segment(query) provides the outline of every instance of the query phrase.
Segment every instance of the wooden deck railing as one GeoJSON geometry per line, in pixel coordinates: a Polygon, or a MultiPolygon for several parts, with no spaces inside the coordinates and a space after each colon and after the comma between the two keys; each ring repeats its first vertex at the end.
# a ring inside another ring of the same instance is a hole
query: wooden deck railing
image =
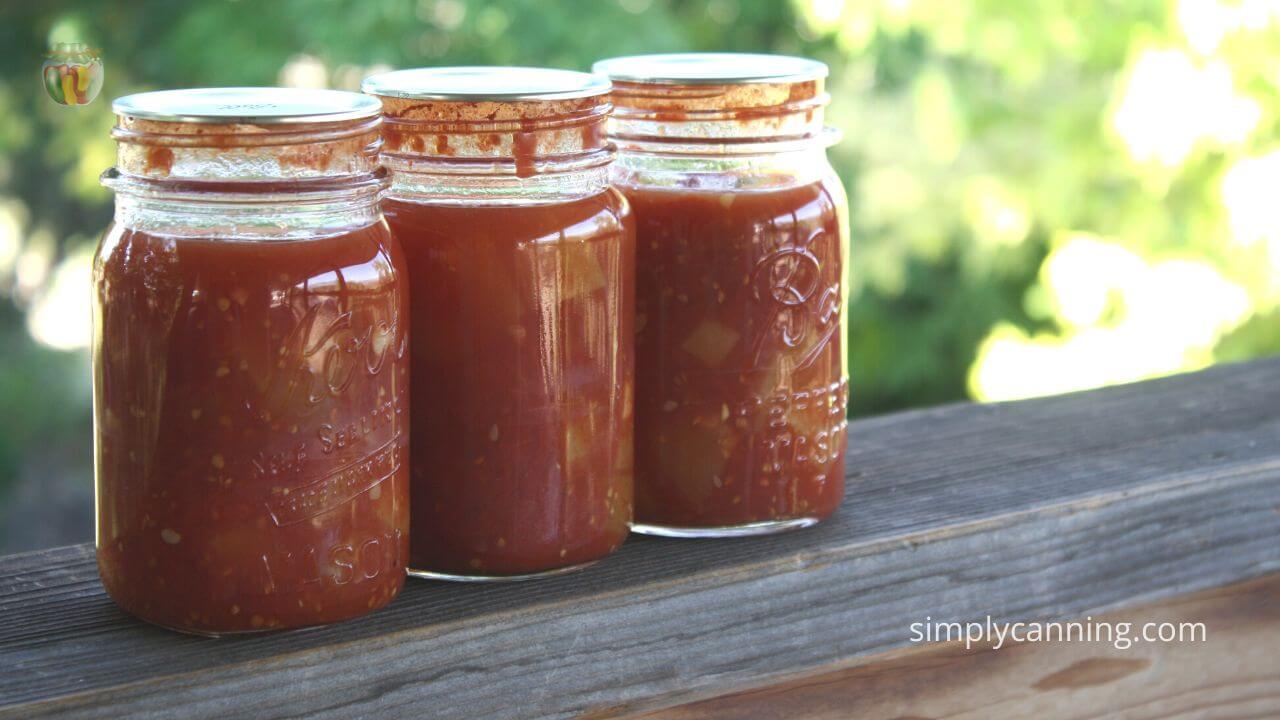
{"type": "MultiPolygon", "coordinates": [[[[669,717],[741,717],[704,699],[766,686],[793,687],[808,677],[868,678],[860,668],[888,657],[885,673],[901,666],[911,623],[926,620],[1061,619],[1137,607],[1261,577],[1261,613],[1245,636],[1273,646],[1256,669],[1280,682],[1280,597],[1267,575],[1280,572],[1280,358],[1086,393],[1009,404],[951,406],[856,421],[849,426],[848,497],[835,518],[813,529],[769,538],[710,541],[632,539],[613,557],[580,574],[533,583],[469,586],[411,581],[395,604],[364,619],[320,629],[227,640],[193,638],[149,627],[119,612],[102,593],[89,545],[0,558],[0,717],[577,717],[611,717],[685,705],[669,717]]],[[[1184,696],[1188,676],[1213,677],[1212,662],[1195,672],[1172,661],[1142,667],[1140,680],[1148,690],[1173,682],[1184,696]]],[[[899,686],[901,716],[934,686],[899,686]]],[[[1280,709],[1280,688],[1252,693],[1280,709]]],[[[1042,654],[1043,676],[1055,669],[1042,654]]]]}

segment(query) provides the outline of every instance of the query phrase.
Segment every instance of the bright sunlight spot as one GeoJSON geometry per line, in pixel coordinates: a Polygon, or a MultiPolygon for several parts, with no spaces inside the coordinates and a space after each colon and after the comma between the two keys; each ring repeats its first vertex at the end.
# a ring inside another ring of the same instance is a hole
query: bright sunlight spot
{"type": "Polygon", "coordinates": [[[1050,254],[1042,269],[1043,281],[1066,332],[1029,336],[1025,331],[1007,324],[998,325],[979,349],[978,360],[970,376],[971,393],[980,400],[1010,400],[1132,381],[1207,365],[1216,340],[1248,318],[1251,311],[1247,292],[1206,263],[1197,260],[1169,259],[1150,264],[1117,244],[1086,236],[1072,236],[1050,254]]]}
{"type": "Polygon", "coordinates": [[[1133,158],[1141,162],[1156,161],[1170,167],[1181,165],[1199,141],[1212,140],[1222,144],[1238,143],[1245,139],[1258,123],[1262,113],[1256,102],[1236,94],[1229,65],[1220,60],[1212,60],[1202,66],[1197,64],[1184,52],[1177,50],[1147,50],[1140,55],[1132,70],[1122,97],[1113,117],[1114,126],[1133,158]]]}
{"type": "Polygon", "coordinates": [[[63,259],[53,271],[52,278],[43,293],[36,297],[27,318],[29,333],[41,344],[60,350],[82,349],[88,346],[91,336],[91,269],[93,253],[91,249],[84,249],[63,259]]]}
{"type": "Polygon", "coordinates": [[[1265,242],[1271,267],[1280,274],[1280,163],[1280,150],[1275,150],[1263,156],[1238,160],[1225,174],[1221,184],[1222,201],[1227,211],[1233,240],[1244,248],[1265,242]]]}

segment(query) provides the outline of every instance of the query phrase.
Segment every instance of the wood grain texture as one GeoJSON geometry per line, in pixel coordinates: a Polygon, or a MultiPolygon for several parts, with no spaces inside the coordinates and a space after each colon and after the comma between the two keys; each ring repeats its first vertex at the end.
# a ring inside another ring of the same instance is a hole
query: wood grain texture
{"type": "Polygon", "coordinates": [[[1011,404],[949,406],[851,423],[847,500],[836,517],[810,530],[774,537],[717,541],[631,540],[614,556],[581,574],[531,583],[477,587],[411,581],[397,602],[370,617],[327,628],[222,641],[182,636],[145,626],[117,611],[100,589],[90,547],[72,547],[0,559],[0,717],[167,717],[178,706],[186,717],[570,717],[635,711],[699,699],[904,646],[910,623],[924,617],[1062,618],[1223,585],[1280,570],[1280,358],[1105,390],[1011,404]]]}
{"type": "Polygon", "coordinates": [[[1280,717],[1280,574],[1093,618],[1098,621],[1133,624],[1134,633],[1145,623],[1204,623],[1203,641],[1137,644],[1121,650],[1108,643],[1035,643],[967,649],[960,643],[937,644],[865,658],[855,666],[660,711],[630,716],[627,720],[845,720],[849,718],[981,720],[1023,720],[1034,717],[1061,720],[1204,718],[1239,720],[1280,717]]]}

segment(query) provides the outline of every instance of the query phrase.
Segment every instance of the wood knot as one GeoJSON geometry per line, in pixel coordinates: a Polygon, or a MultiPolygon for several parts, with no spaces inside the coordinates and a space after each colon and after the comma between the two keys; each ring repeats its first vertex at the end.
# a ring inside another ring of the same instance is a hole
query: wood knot
{"type": "Polygon", "coordinates": [[[1150,665],[1150,660],[1141,658],[1133,659],[1103,658],[1089,658],[1072,664],[1063,669],[1042,678],[1031,686],[1036,690],[1044,692],[1062,689],[1071,689],[1101,685],[1116,681],[1145,669],[1150,665]]]}

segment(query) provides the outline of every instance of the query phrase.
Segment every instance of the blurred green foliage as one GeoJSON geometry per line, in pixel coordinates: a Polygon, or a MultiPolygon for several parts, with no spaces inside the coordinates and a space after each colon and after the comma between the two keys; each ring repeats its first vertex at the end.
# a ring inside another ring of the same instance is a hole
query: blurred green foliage
{"type": "MultiPolygon", "coordinates": [[[[291,84],[355,88],[366,73],[389,67],[461,64],[539,65],[583,69],[599,58],[621,54],[693,50],[772,52],[813,56],[831,65],[829,121],[845,134],[830,155],[851,194],[854,247],[851,361],[854,415],[966,398],[1004,399],[1126,381],[1280,350],[1280,205],[1270,197],[1280,182],[1280,4],[1275,0],[708,0],[491,0],[237,1],[47,0],[0,5],[0,419],[0,499],[10,484],[60,482],[90,492],[87,365],[80,349],[87,333],[87,254],[111,215],[111,199],[96,178],[113,161],[109,99],[131,92],[172,87],[291,84]],[[83,108],[60,107],[45,97],[39,70],[44,51],[60,40],[101,48],[107,75],[101,99],[83,108]]],[[[24,544],[0,531],[0,549],[24,544]]],[[[87,526],[54,537],[83,540],[87,526]]]]}

